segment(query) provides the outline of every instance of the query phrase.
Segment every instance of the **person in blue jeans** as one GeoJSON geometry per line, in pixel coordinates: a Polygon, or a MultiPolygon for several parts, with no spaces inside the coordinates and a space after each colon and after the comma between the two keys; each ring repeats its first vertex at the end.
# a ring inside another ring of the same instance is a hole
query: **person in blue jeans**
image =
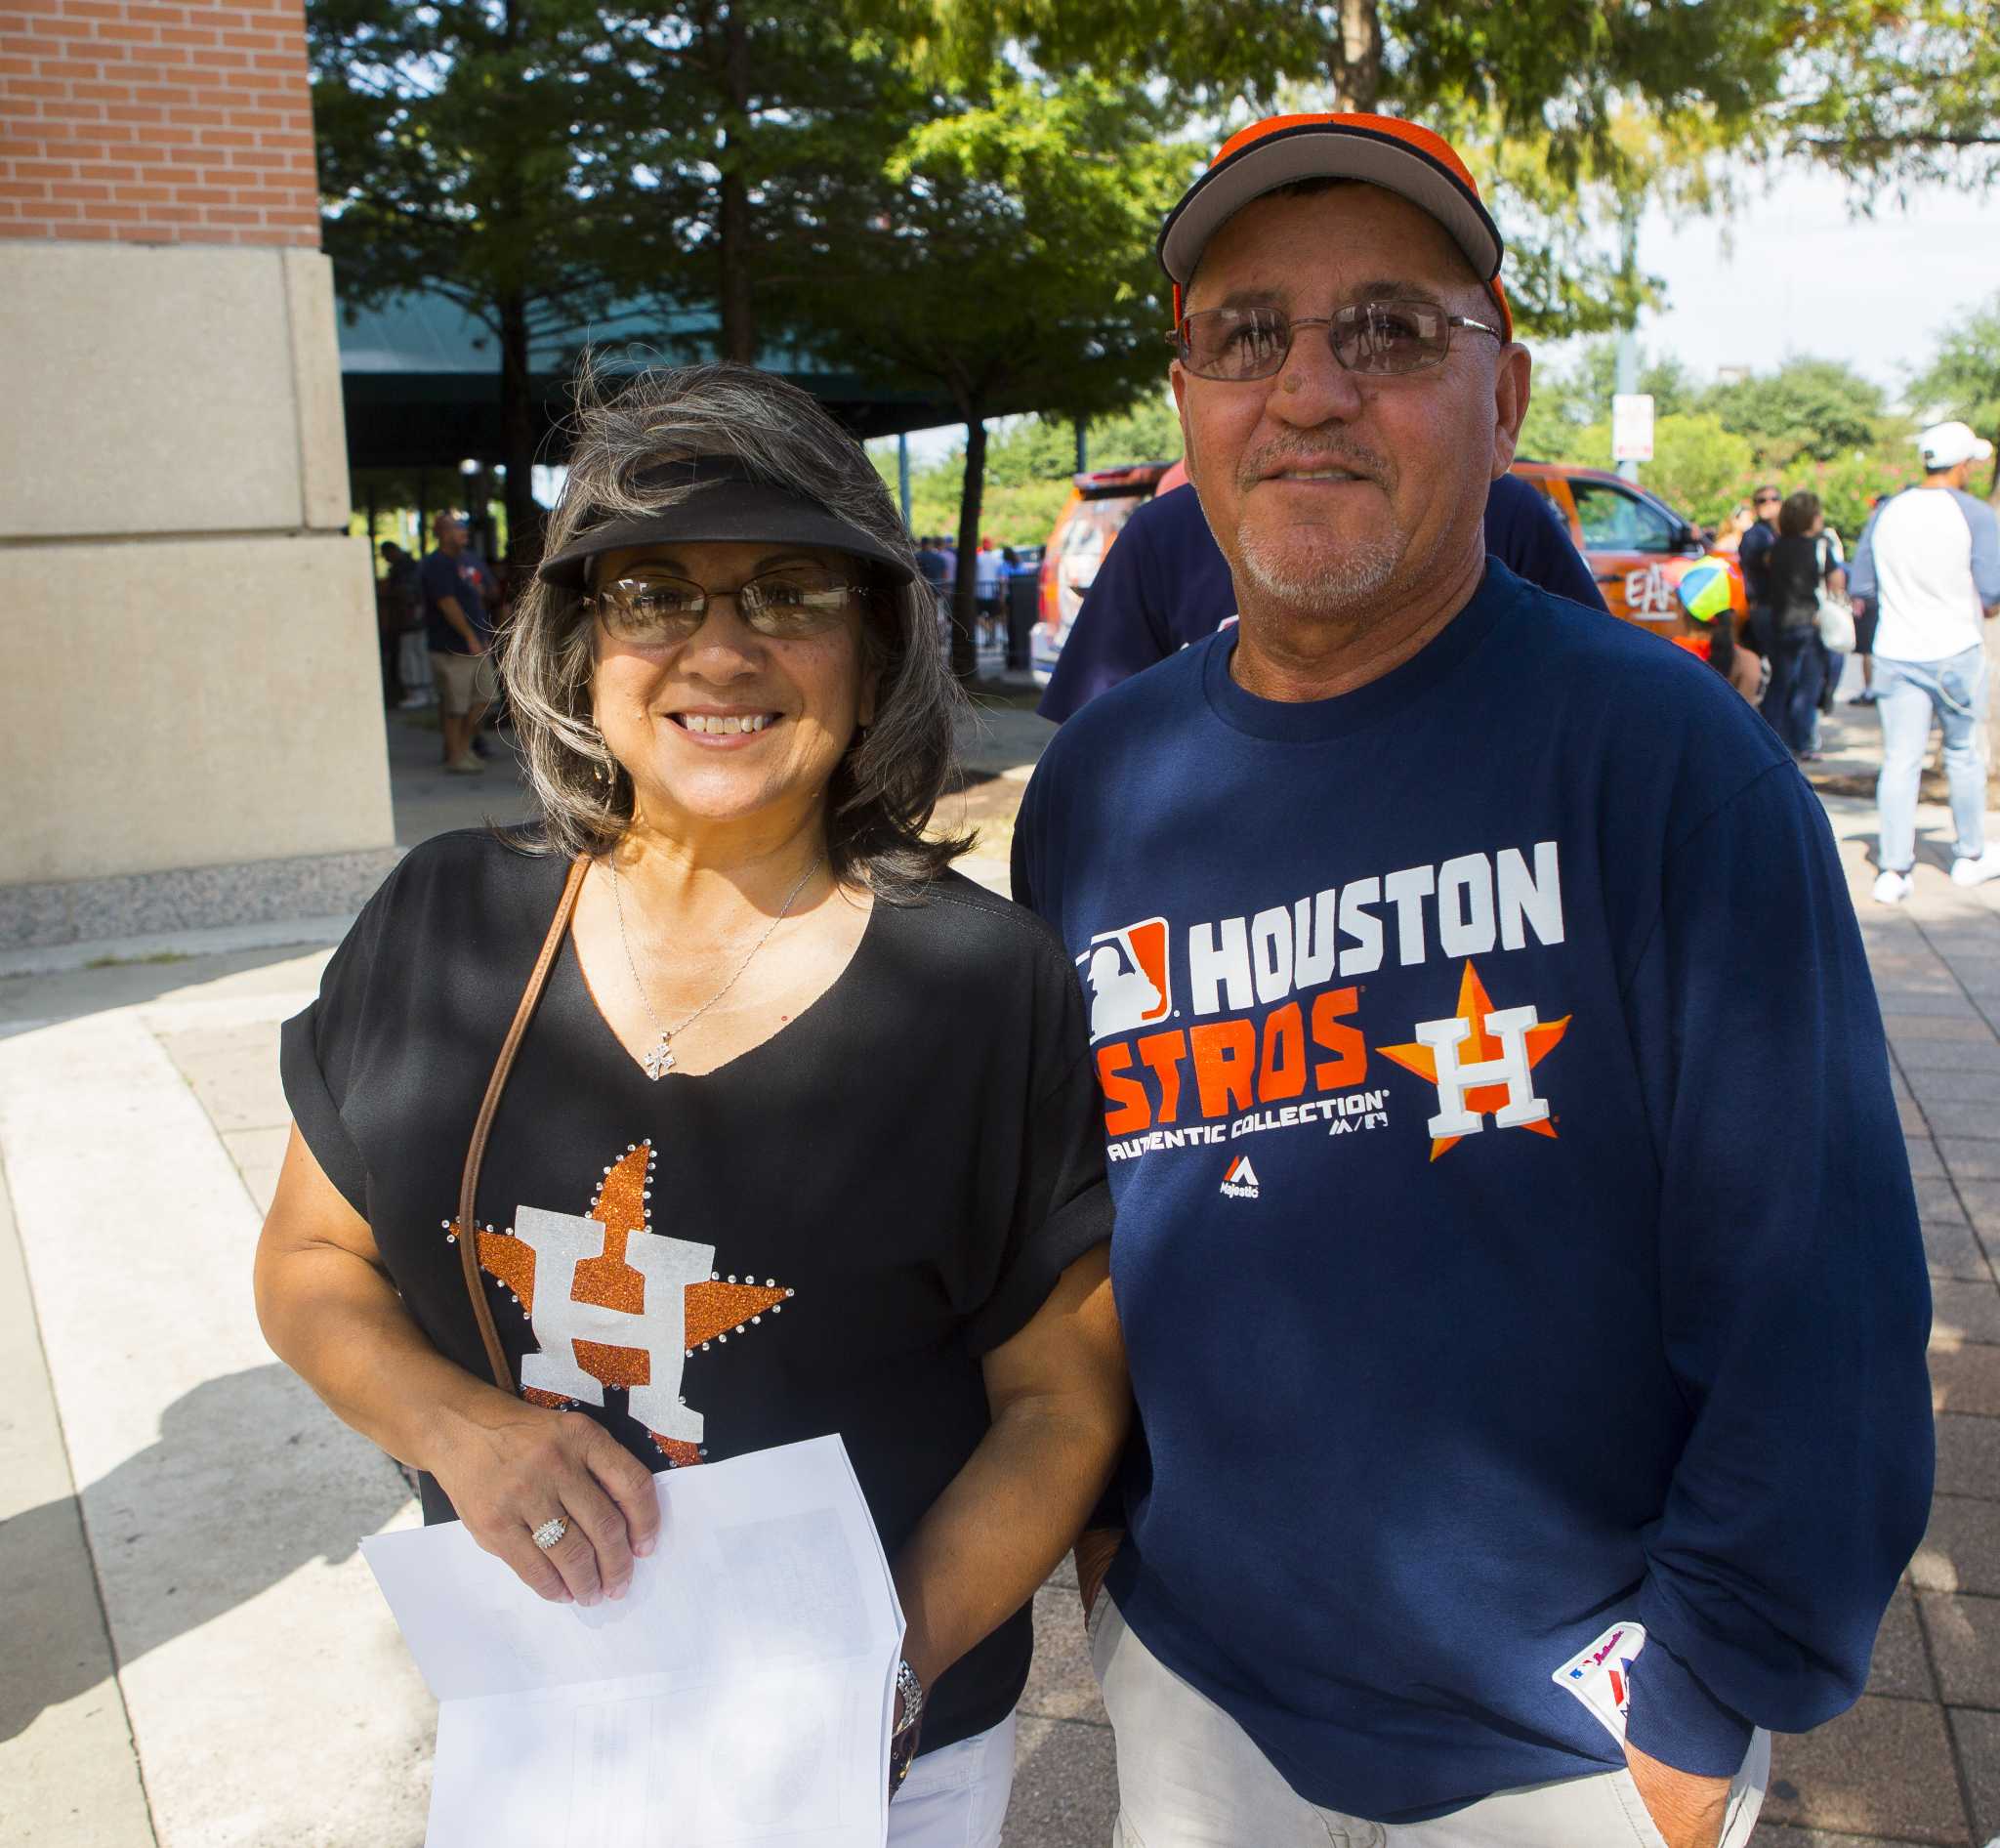
{"type": "Polygon", "coordinates": [[[1878,779],[1881,866],[1875,897],[1892,903],[1906,896],[1915,860],[1915,816],[1923,760],[1934,717],[1940,731],[1955,838],[1953,877],[1959,884],[1975,884],[2000,870],[2000,861],[1989,861],[1984,839],[1985,773],[1979,735],[1984,717],[1985,650],[1977,644],[1955,654],[1932,661],[1877,660],[1877,705],[1883,735],[1883,765],[1878,779]]]}
{"type": "Polygon", "coordinates": [[[1823,512],[1818,496],[1802,489],[1785,498],[1779,513],[1779,537],[1766,550],[1765,575],[1770,621],[1771,675],[1762,702],[1763,715],[1797,759],[1816,758],[1817,710],[1829,661],[1817,634],[1818,599],[1822,588],[1839,589],[1846,579],[1822,543],[1823,512]]]}
{"type": "Polygon", "coordinates": [[[1924,753],[1934,715],[1941,731],[1955,838],[1952,881],[1970,887],[2000,874],[2000,852],[1988,849],[1984,836],[1986,768],[1983,741],[1986,667],[1980,618],[2000,609],[2000,525],[1991,507],[1965,491],[1973,463],[1991,457],[1992,444],[1956,420],[1927,429],[1918,440],[1926,472],[1924,483],[1880,503],[1857,546],[1852,581],[1854,596],[1877,611],[1874,687],[1885,750],[1878,784],[1880,868],[1873,895],[1878,903],[1898,904],[1910,892],[1915,857],[1915,815],[1924,753]]]}

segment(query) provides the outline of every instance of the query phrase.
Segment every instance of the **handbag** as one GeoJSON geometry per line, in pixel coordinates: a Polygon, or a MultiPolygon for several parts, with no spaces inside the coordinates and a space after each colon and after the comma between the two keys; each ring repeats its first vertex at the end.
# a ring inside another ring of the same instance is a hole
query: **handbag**
{"type": "Polygon", "coordinates": [[[514,1375],[501,1343],[481,1281],[478,1253],[479,1227],[476,1217],[477,1188],[492,1122],[516,1057],[568,926],[592,859],[580,853],[569,867],[557,909],[490,1074],[471,1137],[462,1173],[458,1206],[458,1246],[467,1290],[494,1383],[511,1396],[517,1391],[514,1375]]]}
{"type": "Polygon", "coordinates": [[[1856,631],[1852,609],[1845,600],[1834,597],[1822,586],[1817,593],[1815,626],[1819,641],[1832,653],[1845,654],[1853,652],[1856,645],[1856,631]]]}
{"type": "Polygon", "coordinates": [[[1856,632],[1852,609],[1845,596],[1836,597],[1827,590],[1826,581],[1828,572],[1843,563],[1838,548],[1826,534],[1816,537],[1814,553],[1817,567],[1815,628],[1820,643],[1830,653],[1843,654],[1854,652],[1856,645],[1856,632]]]}

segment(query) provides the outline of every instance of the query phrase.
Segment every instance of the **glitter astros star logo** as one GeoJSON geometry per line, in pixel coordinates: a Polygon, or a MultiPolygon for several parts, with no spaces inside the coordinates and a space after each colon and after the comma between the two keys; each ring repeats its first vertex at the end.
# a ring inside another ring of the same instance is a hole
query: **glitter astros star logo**
{"type": "Polygon", "coordinates": [[[773,1279],[723,1278],[714,1270],[714,1247],[651,1233],[649,1201],[653,1150],[643,1141],[606,1168],[586,1216],[521,1206],[506,1232],[482,1227],[477,1236],[479,1265],[517,1299],[532,1327],[539,1350],[522,1356],[519,1369],[521,1397],[542,1406],[604,1405],[606,1388],[625,1391],[630,1414],[647,1429],[672,1467],[702,1461],[702,1414],[688,1407],[680,1390],[685,1363],[698,1352],[745,1333],[781,1310],[794,1293],[773,1279]]]}
{"type": "Polygon", "coordinates": [[[1535,1094],[1531,1072],[1563,1037],[1571,1016],[1543,1025],[1533,1005],[1495,1009],[1471,961],[1464,967],[1456,1015],[1417,1024],[1415,1043],[1378,1048],[1381,1055],[1438,1086],[1439,1111],[1429,1120],[1433,1162],[1466,1136],[1480,1132],[1489,1114],[1495,1128],[1521,1127],[1554,1140],[1557,1134],[1547,1102],[1535,1094]]]}

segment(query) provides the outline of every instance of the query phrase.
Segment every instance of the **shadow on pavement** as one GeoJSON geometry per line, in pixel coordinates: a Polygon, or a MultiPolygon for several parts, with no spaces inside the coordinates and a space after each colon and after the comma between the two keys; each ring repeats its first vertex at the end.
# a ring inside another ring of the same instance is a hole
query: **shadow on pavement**
{"type": "MultiPolygon", "coordinates": [[[[289,1369],[273,1363],[204,1382],[168,1406],[155,1442],[81,1491],[81,1507],[119,1667],[231,1610],[309,1565],[348,1561],[362,1535],[380,1531],[410,1498],[396,1464],[334,1424],[323,1407],[289,1369]]],[[[38,1505],[0,1525],[0,1574],[14,1610],[31,1612],[19,1657],[10,1643],[8,1672],[0,1675],[0,1742],[21,1734],[45,1707],[70,1700],[106,1680],[104,1634],[95,1600],[68,1593],[66,1611],[20,1594],[72,1580],[78,1497],[38,1505]]]]}
{"type": "MultiPolygon", "coordinates": [[[[315,942],[309,936],[295,943],[195,955],[169,955],[128,962],[107,962],[73,970],[0,978],[0,1038],[122,1007],[152,1002],[200,987],[206,999],[271,985],[258,979],[258,972],[304,958],[328,945],[325,939],[315,942]]],[[[300,985],[316,987],[317,969],[300,985]]]]}

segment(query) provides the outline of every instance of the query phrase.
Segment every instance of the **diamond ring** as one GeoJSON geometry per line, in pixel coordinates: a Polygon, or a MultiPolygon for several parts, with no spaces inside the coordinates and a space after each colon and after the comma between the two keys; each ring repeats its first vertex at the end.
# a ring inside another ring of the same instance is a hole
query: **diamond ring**
{"type": "Polygon", "coordinates": [[[562,1541],[568,1530],[568,1522],[564,1516],[559,1515],[552,1517],[533,1530],[531,1537],[536,1546],[545,1551],[552,1549],[562,1541]]]}

